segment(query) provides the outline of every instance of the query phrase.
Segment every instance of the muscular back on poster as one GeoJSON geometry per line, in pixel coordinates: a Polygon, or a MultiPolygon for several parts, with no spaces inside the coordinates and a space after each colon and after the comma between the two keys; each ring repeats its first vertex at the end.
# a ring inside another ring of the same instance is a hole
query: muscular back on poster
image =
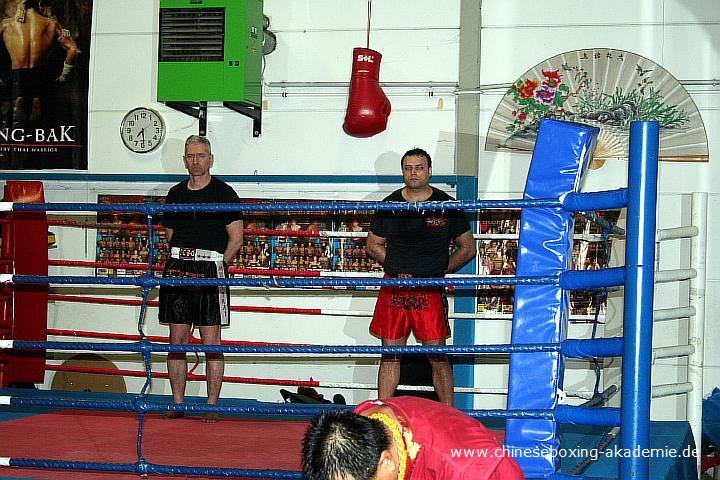
{"type": "Polygon", "coordinates": [[[16,18],[5,18],[2,23],[2,37],[12,62],[12,69],[25,68],[34,68],[42,63],[56,36],[56,31],[59,27],[56,19],[46,17],[37,12],[33,8],[26,10],[23,23],[16,18]]]}

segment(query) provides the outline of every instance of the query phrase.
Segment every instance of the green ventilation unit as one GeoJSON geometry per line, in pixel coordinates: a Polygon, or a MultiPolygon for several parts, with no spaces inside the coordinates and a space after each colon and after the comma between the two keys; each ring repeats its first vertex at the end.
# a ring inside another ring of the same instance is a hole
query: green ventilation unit
{"type": "Polygon", "coordinates": [[[160,0],[157,100],[201,119],[206,120],[206,111],[192,113],[186,109],[198,107],[203,110],[208,102],[223,102],[227,107],[256,119],[256,136],[259,135],[259,119],[261,103],[261,76],[263,29],[263,0],[160,0]]]}

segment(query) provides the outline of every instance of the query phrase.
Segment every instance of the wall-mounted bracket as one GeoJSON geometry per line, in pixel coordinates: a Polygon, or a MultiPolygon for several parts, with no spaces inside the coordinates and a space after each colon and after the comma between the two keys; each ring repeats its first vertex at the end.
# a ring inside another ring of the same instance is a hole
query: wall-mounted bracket
{"type": "Polygon", "coordinates": [[[185,102],[172,101],[164,103],[169,107],[193,117],[199,119],[199,136],[206,136],[207,132],[207,102],[203,101],[199,102],[185,102]]]}
{"type": "Polygon", "coordinates": [[[238,102],[222,102],[225,107],[250,118],[253,120],[253,137],[259,137],[262,131],[261,127],[262,111],[261,107],[253,106],[238,102]]]}
{"type": "MultiPolygon", "coordinates": [[[[203,101],[199,102],[190,102],[170,101],[164,103],[169,107],[193,117],[199,119],[199,135],[205,136],[207,132],[207,102],[203,101]]],[[[253,137],[259,137],[261,133],[261,126],[262,112],[261,108],[237,102],[223,102],[223,106],[252,119],[253,121],[253,137]]]]}

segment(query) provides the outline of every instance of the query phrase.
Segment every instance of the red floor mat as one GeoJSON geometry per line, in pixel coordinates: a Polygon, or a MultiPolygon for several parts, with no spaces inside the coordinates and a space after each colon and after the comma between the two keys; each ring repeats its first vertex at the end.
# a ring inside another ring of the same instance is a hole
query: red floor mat
{"type": "MultiPolygon", "coordinates": [[[[148,462],[172,465],[224,467],[230,468],[300,470],[301,438],[308,424],[304,421],[241,419],[225,418],[214,424],[203,424],[197,416],[174,420],[163,419],[158,415],[147,415],[144,423],[143,456],[148,462]]],[[[126,413],[77,411],[61,411],[0,422],[0,457],[13,457],[118,463],[133,463],[137,460],[135,452],[137,425],[137,415],[126,413]]],[[[0,477],[45,479],[104,480],[137,479],[135,475],[109,473],[7,468],[1,468],[0,477]]],[[[185,476],[163,476],[158,478],[177,479],[185,476]]]]}

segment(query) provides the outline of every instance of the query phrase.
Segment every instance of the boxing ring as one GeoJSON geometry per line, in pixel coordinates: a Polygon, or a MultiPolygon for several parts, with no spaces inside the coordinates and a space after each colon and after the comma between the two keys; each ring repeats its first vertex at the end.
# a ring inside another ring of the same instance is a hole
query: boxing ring
{"type": "MultiPolygon", "coordinates": [[[[145,275],[122,278],[99,278],[92,276],[0,275],[0,281],[17,285],[114,285],[142,288],[137,338],[121,338],[113,343],[0,340],[0,348],[10,350],[46,350],[94,352],[125,352],[140,355],[145,365],[145,382],[139,394],[130,398],[58,398],[49,394],[1,396],[0,403],[15,408],[69,409],[136,413],[136,461],[123,463],[74,461],[11,457],[0,458],[0,466],[66,470],[127,473],[139,475],[189,475],[264,478],[302,478],[301,473],[293,470],[181,466],[147,462],[143,442],[147,419],[156,413],[172,411],[195,413],[212,412],[245,416],[278,416],[304,419],[328,408],[351,408],[336,406],[293,406],[256,403],[213,406],[187,403],[176,405],[147,393],[153,375],[150,358],[153,353],[182,352],[213,352],[238,355],[376,356],[382,354],[446,354],[461,357],[510,353],[510,374],[507,409],[467,410],[468,414],[479,419],[507,419],[505,443],[529,478],[590,478],[559,473],[558,448],[559,424],[620,427],[619,449],[627,451],[650,449],[651,362],[661,354],[652,351],[652,336],[656,225],[658,126],[655,122],[634,122],[631,129],[628,187],[605,192],[579,193],[579,185],[599,131],[595,128],[543,119],[523,199],[412,203],[356,202],[191,205],[129,204],[62,204],[4,203],[7,212],[91,211],[135,212],[147,215],[147,230],[152,232],[154,215],[166,212],[273,211],[421,210],[522,208],[517,275],[480,277],[464,275],[422,279],[356,277],[349,275],[214,279],[167,279],[155,278],[151,243],[145,275]],[[244,342],[214,346],[196,344],[169,345],[145,334],[144,326],[150,291],[159,286],[221,286],[273,288],[376,286],[449,286],[470,289],[483,285],[511,285],[515,287],[515,309],[511,344],[385,347],[377,346],[248,344],[244,342]],[[568,270],[573,228],[573,213],[627,207],[625,266],[589,271],[568,270]],[[560,404],[565,358],[580,358],[623,357],[621,408],[592,408],[560,404]],[[621,287],[625,287],[623,338],[576,340],[566,338],[569,290],[621,287]]],[[[650,479],[650,458],[642,454],[619,457],[619,479],[650,479]]],[[[683,350],[663,354],[688,355],[695,351],[683,350]]]]}

